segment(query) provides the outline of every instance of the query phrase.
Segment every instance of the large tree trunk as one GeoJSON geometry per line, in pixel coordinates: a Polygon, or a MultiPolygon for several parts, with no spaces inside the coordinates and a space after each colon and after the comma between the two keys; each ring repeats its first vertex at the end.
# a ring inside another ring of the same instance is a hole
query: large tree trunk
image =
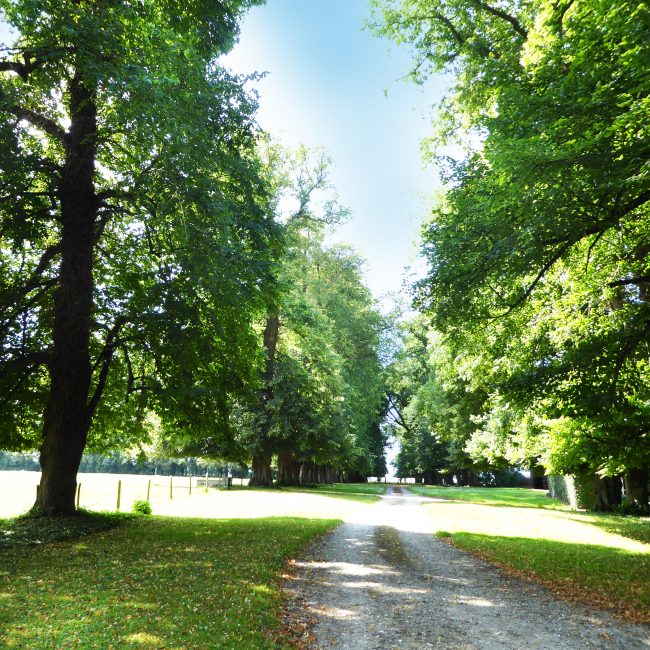
{"type": "Polygon", "coordinates": [[[633,503],[635,502],[641,505],[648,505],[649,499],[648,483],[649,479],[649,471],[647,467],[645,468],[637,468],[629,470],[625,477],[626,491],[626,497],[628,502],[633,503]]]}
{"type": "Polygon", "coordinates": [[[93,254],[97,208],[93,180],[96,142],[96,110],[93,90],[84,85],[76,75],[70,83],[70,105],[71,127],[67,137],[66,158],[58,191],[61,209],[61,261],[57,287],[54,295],[53,346],[49,367],[50,387],[43,419],[43,441],[40,451],[42,475],[34,509],[48,516],[70,515],[75,513],[76,476],[86,442],[92,414],[89,398],[92,374],[89,350],[91,315],[93,304],[93,254]]]}
{"type": "Polygon", "coordinates": [[[267,487],[272,487],[272,480],[271,461],[272,455],[269,453],[259,453],[261,454],[254,455],[252,461],[252,475],[249,484],[250,486],[267,487]]]}
{"type": "Polygon", "coordinates": [[[282,485],[299,485],[299,480],[300,464],[296,461],[290,452],[282,452],[278,454],[278,483],[282,485]]]}
{"type": "Polygon", "coordinates": [[[595,478],[596,499],[595,510],[605,512],[611,510],[612,506],[621,504],[622,494],[622,485],[620,477],[601,477],[596,473],[595,478]]]}
{"type": "Polygon", "coordinates": [[[274,307],[268,315],[263,336],[263,344],[266,354],[266,359],[264,375],[264,385],[260,393],[260,401],[263,418],[260,425],[259,438],[262,451],[254,455],[252,461],[252,475],[249,485],[268,487],[272,486],[272,478],[271,465],[272,453],[269,442],[269,435],[272,425],[271,415],[268,406],[273,397],[272,381],[275,373],[275,357],[279,328],[279,318],[274,307]]]}

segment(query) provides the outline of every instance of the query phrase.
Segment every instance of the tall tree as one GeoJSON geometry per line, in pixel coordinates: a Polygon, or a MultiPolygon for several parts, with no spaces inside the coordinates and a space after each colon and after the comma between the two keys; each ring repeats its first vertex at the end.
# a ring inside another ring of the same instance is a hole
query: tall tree
{"type": "Polygon", "coordinates": [[[111,434],[102,421],[102,402],[108,402],[117,439],[142,434],[138,424],[147,407],[157,409],[167,424],[186,431],[198,420],[200,431],[226,419],[231,397],[253,376],[259,347],[249,324],[267,275],[275,227],[264,208],[264,191],[254,155],[253,101],[244,93],[242,80],[228,74],[215,60],[233,45],[241,12],[255,2],[235,0],[220,2],[162,0],[134,5],[116,0],[0,1],[0,15],[18,34],[0,62],[2,200],[0,214],[2,249],[0,378],[3,440],[15,446],[31,444],[37,411],[43,408],[41,457],[42,477],[36,507],[49,516],[73,513],[76,474],[93,420],[100,438],[111,434]]]}
{"type": "Polygon", "coordinates": [[[384,442],[379,426],[381,408],[382,376],[378,355],[381,318],[362,279],[362,260],[346,247],[324,245],[325,234],[347,214],[336,201],[328,179],[329,160],[320,154],[300,149],[286,169],[285,182],[278,185],[288,215],[278,217],[283,224],[287,254],[277,269],[278,292],[270,303],[263,330],[266,364],[259,404],[253,410],[255,417],[246,421],[242,438],[253,453],[253,484],[269,485],[271,481],[271,458],[277,454],[279,477],[282,482],[312,482],[337,479],[341,468],[365,477],[382,468],[384,442]]]}
{"type": "MultiPolygon", "coordinates": [[[[527,437],[535,438],[522,446],[537,450],[553,470],[575,471],[578,464],[590,471],[629,474],[630,485],[647,482],[649,421],[647,361],[650,267],[647,233],[650,225],[648,159],[650,152],[650,133],[647,127],[650,12],[644,2],[593,0],[480,2],[476,0],[389,0],[375,2],[378,32],[413,46],[417,60],[412,77],[421,82],[433,70],[446,70],[454,74],[453,88],[439,110],[439,127],[430,149],[446,171],[448,190],[423,232],[424,250],[430,262],[429,276],[419,284],[419,306],[433,317],[435,326],[491,368],[493,398],[486,408],[483,433],[501,431],[517,447],[527,437]],[[443,145],[449,144],[461,132],[467,154],[458,160],[445,159],[443,145]]],[[[497,449],[484,438],[477,449],[497,449]]]]}

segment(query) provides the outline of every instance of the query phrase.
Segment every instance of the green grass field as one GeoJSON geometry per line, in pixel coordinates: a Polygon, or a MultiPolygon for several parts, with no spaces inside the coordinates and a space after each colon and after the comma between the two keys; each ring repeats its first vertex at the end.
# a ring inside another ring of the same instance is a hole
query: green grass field
{"type": "Polygon", "coordinates": [[[560,510],[567,510],[570,508],[565,504],[546,496],[548,491],[523,488],[483,488],[416,486],[408,485],[408,489],[414,493],[425,496],[443,499],[496,506],[555,509],[560,510]]]}
{"type": "Polygon", "coordinates": [[[287,648],[279,634],[282,597],[278,577],[286,559],[297,554],[310,540],[335,526],[339,520],[287,518],[213,520],[157,517],[126,518],[114,529],[68,541],[27,548],[21,545],[1,551],[0,578],[0,646],[8,648],[102,648],[162,648],[179,650],[186,648],[287,648]]]}
{"type": "MultiPolygon", "coordinates": [[[[0,648],[167,648],[287,648],[280,635],[281,593],[278,580],[285,560],[298,554],[307,543],[340,522],[344,517],[384,491],[383,486],[351,485],[301,489],[296,491],[239,489],[229,491],[194,489],[190,495],[187,479],[174,480],[173,499],[169,496],[168,479],[157,477],[152,502],[154,512],[175,516],[139,517],[123,513],[94,513],[64,520],[0,519],[0,648]]],[[[148,476],[83,475],[82,479],[82,502],[114,504],[117,479],[129,488],[121,507],[128,510],[133,499],[144,499],[148,476]]],[[[24,511],[32,501],[36,477],[28,472],[1,472],[0,488],[4,487],[4,514],[24,511]]]]}
{"type": "Polygon", "coordinates": [[[576,512],[545,497],[543,491],[510,489],[482,488],[415,488],[411,491],[444,499],[424,505],[440,536],[457,547],[500,565],[506,570],[544,584],[552,591],[564,597],[600,607],[607,607],[628,619],[650,624],[650,519],[576,512]]]}
{"type": "Polygon", "coordinates": [[[385,493],[387,487],[380,483],[357,483],[351,484],[339,483],[337,484],[324,484],[311,487],[284,487],[279,489],[284,491],[310,493],[342,499],[346,499],[369,503],[378,500],[379,496],[385,493]]]}

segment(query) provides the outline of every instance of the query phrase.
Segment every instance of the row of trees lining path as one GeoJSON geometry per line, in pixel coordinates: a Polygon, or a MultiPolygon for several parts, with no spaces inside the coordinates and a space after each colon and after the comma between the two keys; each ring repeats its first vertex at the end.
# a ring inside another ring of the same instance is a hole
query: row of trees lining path
{"type": "Polygon", "coordinates": [[[513,466],[530,467],[535,474],[568,474],[588,483],[597,508],[606,510],[620,503],[623,478],[628,500],[647,510],[650,455],[650,133],[648,126],[650,87],[650,11],[647,4],[629,0],[444,0],[373,0],[372,27],[378,35],[410,47],[414,57],[411,80],[425,85],[430,74],[446,71],[450,79],[449,91],[438,107],[433,135],[424,143],[425,156],[440,168],[446,186],[422,231],[422,252],[429,265],[428,273],[413,289],[419,315],[401,325],[402,344],[389,374],[391,419],[402,443],[398,464],[400,473],[441,481],[453,473],[469,483],[481,473],[503,471],[513,466]]]}
{"type": "Polygon", "coordinates": [[[416,61],[411,76],[418,84],[440,70],[454,74],[451,89],[439,107],[436,132],[426,148],[443,171],[446,189],[423,230],[423,250],[431,269],[415,288],[415,303],[422,315],[400,326],[393,343],[385,345],[390,322],[379,315],[362,280],[362,262],[350,249],[325,245],[326,232],[346,217],[329,183],[326,156],[304,150],[289,152],[269,141],[255,125],[256,98],[219,61],[237,39],[239,19],[256,1],[161,0],[133,6],[114,0],[1,0],[0,16],[16,36],[0,55],[0,445],[17,450],[39,447],[43,474],[35,509],[48,515],[73,513],[76,476],[82,452],[157,447],[167,456],[206,456],[253,464],[253,484],[269,485],[274,457],[282,483],[359,479],[384,473],[382,418],[388,414],[403,442],[399,472],[472,483],[479,475],[515,481],[511,466],[593,478],[601,510],[619,503],[623,476],[629,500],[647,507],[650,458],[648,332],[650,305],[648,75],[650,17],[646,5],[628,1],[583,0],[493,3],[474,0],[373,0],[372,28],[380,35],[412,46],[416,61]],[[451,158],[449,144],[466,152],[451,158]]]}
{"type": "Polygon", "coordinates": [[[0,1],[0,18],[14,31],[14,41],[1,51],[0,62],[0,447],[18,450],[40,447],[41,481],[34,510],[49,516],[73,514],[77,471],[83,453],[156,446],[171,456],[198,455],[246,462],[254,458],[254,484],[269,483],[270,454],[281,452],[283,481],[334,479],[343,468],[350,476],[364,477],[383,468],[383,440],[379,427],[382,405],[379,339],[383,325],[361,276],[362,261],[351,250],[324,246],[324,230],[344,216],[327,181],[327,160],[321,154],[285,151],[269,142],[255,124],[256,98],[245,89],[247,79],[231,74],[219,61],[236,41],[240,19],[255,0],[160,0],[144,3],[74,0],[0,1]],[[288,218],[282,206],[287,197],[299,200],[288,218]]]}

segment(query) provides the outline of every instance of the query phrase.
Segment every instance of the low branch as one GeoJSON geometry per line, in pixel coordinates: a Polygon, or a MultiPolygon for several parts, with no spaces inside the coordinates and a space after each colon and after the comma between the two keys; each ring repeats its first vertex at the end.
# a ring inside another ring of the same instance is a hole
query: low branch
{"type": "Polygon", "coordinates": [[[106,385],[110,368],[115,351],[119,345],[117,337],[121,329],[128,320],[122,316],[117,318],[113,326],[107,335],[104,348],[98,357],[94,367],[101,366],[96,386],[92,396],[88,404],[87,409],[88,418],[92,419],[99,403],[106,385]]]}
{"type": "MultiPolygon", "coordinates": [[[[66,144],[66,134],[63,128],[62,128],[52,120],[30,109],[21,106],[17,104],[5,104],[0,109],[10,113],[20,120],[23,120],[38,128],[57,140],[65,146],[66,144]]],[[[7,98],[4,92],[0,88],[0,102],[6,102],[7,98]]]]}
{"type": "Polygon", "coordinates": [[[620,286],[633,285],[638,285],[646,283],[650,283],[650,275],[642,276],[624,279],[619,280],[608,283],[608,287],[612,288],[620,286]]]}

